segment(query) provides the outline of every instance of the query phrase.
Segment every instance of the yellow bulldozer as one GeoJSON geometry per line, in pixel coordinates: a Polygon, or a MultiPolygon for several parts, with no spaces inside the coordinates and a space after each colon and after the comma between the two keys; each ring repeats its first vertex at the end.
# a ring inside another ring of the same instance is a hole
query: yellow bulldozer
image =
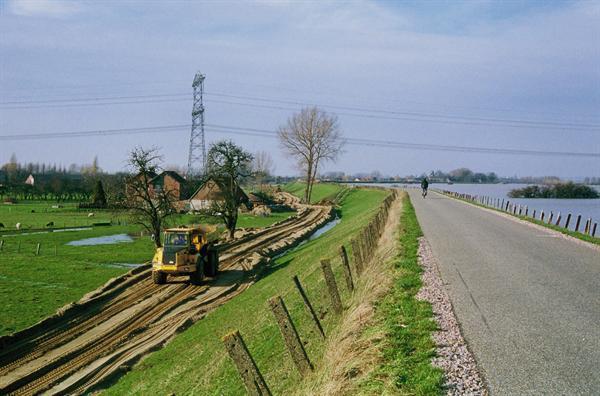
{"type": "Polygon", "coordinates": [[[183,276],[188,275],[192,284],[197,285],[201,283],[207,277],[214,277],[217,275],[219,262],[218,255],[218,251],[215,246],[208,242],[208,235],[212,230],[207,227],[178,227],[164,230],[164,242],[163,247],[157,248],[152,261],[152,279],[155,284],[162,284],[166,283],[168,275],[179,276],[183,276]]]}

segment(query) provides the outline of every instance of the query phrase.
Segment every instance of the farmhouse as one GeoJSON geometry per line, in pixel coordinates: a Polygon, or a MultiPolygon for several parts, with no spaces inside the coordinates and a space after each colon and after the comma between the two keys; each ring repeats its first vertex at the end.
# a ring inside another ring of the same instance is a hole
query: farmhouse
{"type": "MultiPolygon", "coordinates": [[[[189,200],[190,209],[194,211],[200,210],[209,209],[214,201],[223,201],[223,194],[217,182],[211,178],[206,181],[191,197],[189,200]]],[[[238,195],[243,203],[248,207],[251,205],[248,197],[242,189],[238,185],[238,195]]]]}
{"type": "MultiPolygon", "coordinates": [[[[172,171],[164,171],[160,174],[152,173],[149,174],[150,179],[149,184],[149,192],[151,197],[154,197],[156,193],[163,191],[170,191],[173,196],[174,200],[180,200],[181,188],[185,181],[183,177],[176,172],[172,171]]],[[[127,195],[130,195],[130,182],[126,186],[126,191],[127,195]]],[[[131,179],[134,180],[142,177],[142,174],[138,174],[131,179]]]]}

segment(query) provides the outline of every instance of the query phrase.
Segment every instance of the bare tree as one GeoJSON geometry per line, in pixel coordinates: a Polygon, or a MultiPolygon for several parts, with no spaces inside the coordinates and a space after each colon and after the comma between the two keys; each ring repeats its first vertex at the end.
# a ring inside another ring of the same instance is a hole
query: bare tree
{"type": "Polygon", "coordinates": [[[221,141],[212,144],[207,155],[207,166],[206,179],[212,179],[218,186],[222,195],[222,201],[213,201],[213,211],[219,213],[221,218],[229,232],[229,237],[233,239],[238,217],[238,211],[243,201],[245,196],[242,191],[240,185],[242,181],[251,175],[251,164],[253,156],[231,141],[221,141]]]}
{"type": "Polygon", "coordinates": [[[270,176],[273,171],[274,167],[272,158],[268,152],[264,151],[259,151],[255,153],[254,158],[252,164],[252,170],[257,183],[262,190],[264,179],[270,176]]]}
{"type": "Polygon", "coordinates": [[[176,199],[174,191],[169,190],[165,187],[158,189],[154,188],[151,181],[157,174],[160,170],[160,163],[162,159],[156,148],[146,149],[137,147],[131,151],[128,159],[128,163],[134,174],[126,179],[126,201],[124,206],[130,210],[135,223],[144,227],[153,237],[156,247],[162,246],[160,233],[164,223],[168,217],[176,213],[174,206],[176,199]]]}
{"type": "Polygon", "coordinates": [[[280,127],[278,131],[280,143],[287,153],[295,157],[306,176],[306,185],[304,197],[304,202],[309,203],[311,198],[313,185],[316,178],[319,165],[326,161],[335,161],[341,152],[344,143],[335,114],[330,115],[316,107],[311,107],[303,109],[288,119],[286,124],[280,127]]]}

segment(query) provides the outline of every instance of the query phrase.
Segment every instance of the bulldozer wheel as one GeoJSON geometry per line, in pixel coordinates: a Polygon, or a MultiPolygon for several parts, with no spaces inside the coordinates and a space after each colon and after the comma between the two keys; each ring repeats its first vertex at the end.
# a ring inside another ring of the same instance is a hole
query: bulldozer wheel
{"type": "Polygon", "coordinates": [[[201,273],[201,269],[198,269],[194,272],[192,274],[191,272],[189,276],[191,284],[196,285],[200,285],[201,283],[203,278],[201,273]]]}
{"type": "Polygon", "coordinates": [[[211,277],[215,277],[217,273],[216,263],[215,263],[207,257],[204,261],[204,274],[207,276],[211,277]]]}
{"type": "Polygon", "coordinates": [[[166,283],[166,279],[167,275],[165,273],[158,271],[152,271],[152,278],[154,283],[159,285],[162,284],[166,283]]]}

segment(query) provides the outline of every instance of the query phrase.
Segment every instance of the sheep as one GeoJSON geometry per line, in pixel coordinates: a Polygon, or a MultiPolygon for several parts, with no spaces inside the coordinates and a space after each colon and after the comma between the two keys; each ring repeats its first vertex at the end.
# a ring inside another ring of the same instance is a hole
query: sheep
{"type": "Polygon", "coordinates": [[[88,213],[87,217],[89,218],[94,217],[95,214],[93,213],[88,213]]]}
{"type": "Polygon", "coordinates": [[[15,228],[18,230],[20,230],[21,226],[21,223],[16,223],[15,228]]]}

